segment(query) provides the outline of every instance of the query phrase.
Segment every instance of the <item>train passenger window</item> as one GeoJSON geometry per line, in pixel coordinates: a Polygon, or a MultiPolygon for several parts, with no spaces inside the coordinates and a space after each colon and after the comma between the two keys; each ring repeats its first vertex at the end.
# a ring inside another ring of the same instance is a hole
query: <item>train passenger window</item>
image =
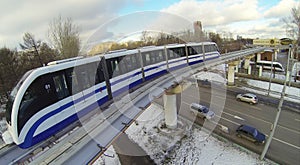
{"type": "Polygon", "coordinates": [[[71,94],[75,94],[79,92],[80,92],[78,79],[76,74],[75,73],[73,68],[66,70],[66,78],[69,90],[71,94]]]}
{"type": "Polygon", "coordinates": [[[180,57],[180,55],[177,49],[169,49],[168,52],[168,57],[169,61],[170,59],[174,59],[180,57]]]}
{"type": "Polygon", "coordinates": [[[206,53],[211,52],[211,48],[210,45],[204,45],[204,49],[206,53]]]}
{"type": "Polygon", "coordinates": [[[89,82],[89,83],[91,86],[95,84],[98,84],[100,81],[97,75],[97,65],[98,63],[96,62],[92,62],[94,63],[87,64],[85,67],[87,71],[89,82]]]}
{"type": "Polygon", "coordinates": [[[125,60],[124,58],[126,57],[119,57],[118,59],[118,63],[120,71],[120,74],[125,73],[127,73],[128,72],[125,60]]]}
{"type": "Polygon", "coordinates": [[[158,52],[158,57],[156,58],[160,61],[165,61],[165,56],[163,55],[163,51],[162,50],[158,52]]]}
{"type": "Polygon", "coordinates": [[[59,75],[55,76],[54,75],[53,79],[56,91],[57,96],[59,100],[64,98],[68,96],[69,96],[69,91],[67,87],[65,76],[62,74],[59,75]]]}
{"type": "Polygon", "coordinates": [[[143,53],[144,60],[145,66],[147,66],[152,64],[151,59],[150,53],[146,52],[148,53],[143,53]]]}
{"type": "Polygon", "coordinates": [[[202,46],[195,46],[194,49],[196,52],[196,54],[202,54],[203,52],[202,50],[202,46]]]}
{"type": "Polygon", "coordinates": [[[123,58],[124,62],[127,67],[128,72],[129,72],[138,68],[138,63],[136,57],[136,55],[127,55],[127,56],[123,58]]]}
{"type": "Polygon", "coordinates": [[[197,53],[195,49],[193,48],[195,47],[188,47],[188,51],[189,55],[196,55],[197,53]]]}
{"type": "Polygon", "coordinates": [[[100,83],[101,83],[105,81],[104,74],[102,70],[102,65],[101,64],[103,63],[98,63],[97,71],[97,75],[99,82],[100,83]]]}
{"type": "Polygon", "coordinates": [[[185,57],[186,56],[185,53],[185,48],[184,47],[180,47],[178,48],[174,48],[172,49],[178,58],[179,57],[185,57]]]}
{"type": "Polygon", "coordinates": [[[118,58],[115,58],[107,60],[107,66],[109,74],[109,78],[112,78],[113,76],[115,77],[121,74],[120,68],[119,65],[118,58]]]}

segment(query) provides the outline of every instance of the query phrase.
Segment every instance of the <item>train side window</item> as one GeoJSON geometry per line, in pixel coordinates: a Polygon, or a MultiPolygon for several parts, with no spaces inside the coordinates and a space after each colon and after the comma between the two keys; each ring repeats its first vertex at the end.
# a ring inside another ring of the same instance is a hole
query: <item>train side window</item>
{"type": "Polygon", "coordinates": [[[104,74],[102,70],[102,63],[100,63],[102,62],[98,63],[97,72],[97,76],[99,80],[99,83],[101,83],[105,81],[104,74]]]}
{"type": "Polygon", "coordinates": [[[124,62],[127,67],[128,71],[129,72],[138,68],[138,62],[137,62],[135,54],[133,55],[127,55],[127,56],[123,58],[124,62]]]}
{"type": "Polygon", "coordinates": [[[109,78],[112,78],[114,75],[114,77],[120,75],[120,71],[119,64],[117,58],[112,58],[114,59],[109,59],[107,62],[108,71],[109,73],[109,78]]]}
{"type": "Polygon", "coordinates": [[[123,57],[119,57],[118,62],[119,67],[120,71],[120,74],[127,73],[128,72],[126,64],[124,57],[125,59],[124,55],[123,57]]]}
{"type": "Polygon", "coordinates": [[[97,84],[100,82],[99,77],[97,75],[97,62],[92,62],[94,63],[87,64],[86,63],[85,68],[87,71],[89,82],[90,85],[97,84]]]}
{"type": "Polygon", "coordinates": [[[174,48],[173,50],[175,53],[177,57],[185,57],[186,56],[185,53],[185,48],[184,47],[180,47],[178,48],[174,48]]]}
{"type": "Polygon", "coordinates": [[[210,48],[209,45],[204,45],[204,47],[205,53],[206,53],[210,52],[210,48]]]}
{"type": "Polygon", "coordinates": [[[195,47],[189,47],[188,50],[189,55],[196,55],[197,53],[194,48],[195,47]]]}
{"type": "Polygon", "coordinates": [[[151,65],[152,61],[151,63],[151,57],[149,53],[147,52],[148,53],[143,53],[144,61],[146,65],[145,66],[151,65]]]}
{"type": "Polygon", "coordinates": [[[74,71],[74,68],[73,68],[66,70],[66,78],[68,86],[70,93],[75,94],[79,92],[80,92],[78,79],[77,76],[74,71]]]}
{"type": "Polygon", "coordinates": [[[57,96],[59,100],[64,98],[68,96],[69,96],[69,91],[67,87],[65,76],[62,74],[59,75],[55,76],[54,75],[53,79],[56,91],[57,96]]]}
{"type": "Polygon", "coordinates": [[[168,50],[168,59],[170,60],[176,58],[175,52],[173,50],[169,49],[168,50]]]}
{"type": "Polygon", "coordinates": [[[202,46],[195,46],[194,49],[196,50],[196,54],[202,54],[203,53],[202,46]]]}

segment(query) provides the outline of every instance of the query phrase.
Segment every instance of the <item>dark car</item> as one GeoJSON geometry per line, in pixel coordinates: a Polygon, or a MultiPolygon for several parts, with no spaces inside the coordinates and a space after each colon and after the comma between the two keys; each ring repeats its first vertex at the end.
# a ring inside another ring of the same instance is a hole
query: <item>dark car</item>
{"type": "Polygon", "coordinates": [[[237,128],[236,133],[237,131],[237,136],[243,138],[244,138],[253,142],[256,144],[263,144],[265,142],[266,136],[262,133],[260,132],[255,128],[251,126],[245,125],[241,125],[237,128]]]}

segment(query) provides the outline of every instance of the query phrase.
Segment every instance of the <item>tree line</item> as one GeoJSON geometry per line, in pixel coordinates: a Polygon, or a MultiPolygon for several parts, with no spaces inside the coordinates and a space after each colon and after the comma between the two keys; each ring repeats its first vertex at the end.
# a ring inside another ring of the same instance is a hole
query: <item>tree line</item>
{"type": "Polygon", "coordinates": [[[16,84],[26,72],[32,69],[46,65],[47,63],[51,61],[74,57],[78,56],[80,47],[79,31],[77,25],[74,24],[71,18],[67,18],[65,19],[60,16],[53,19],[49,24],[48,32],[48,36],[52,42],[51,46],[46,42],[36,39],[32,33],[28,32],[24,33],[23,37],[23,41],[19,45],[22,50],[14,49],[10,49],[6,47],[0,48],[0,103],[5,102],[8,98],[10,92],[16,84]]]}

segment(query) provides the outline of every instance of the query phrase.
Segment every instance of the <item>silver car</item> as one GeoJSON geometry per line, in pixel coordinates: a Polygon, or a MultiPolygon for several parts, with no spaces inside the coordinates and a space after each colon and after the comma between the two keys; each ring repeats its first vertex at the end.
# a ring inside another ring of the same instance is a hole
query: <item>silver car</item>
{"type": "Polygon", "coordinates": [[[238,101],[242,101],[247,102],[251,104],[257,104],[258,102],[257,96],[255,94],[247,93],[245,94],[238,94],[236,97],[236,98],[238,101]]]}
{"type": "Polygon", "coordinates": [[[211,119],[215,116],[215,113],[207,108],[207,107],[196,103],[192,103],[190,106],[191,111],[196,115],[197,115],[205,119],[205,118],[210,120],[211,119]]]}

